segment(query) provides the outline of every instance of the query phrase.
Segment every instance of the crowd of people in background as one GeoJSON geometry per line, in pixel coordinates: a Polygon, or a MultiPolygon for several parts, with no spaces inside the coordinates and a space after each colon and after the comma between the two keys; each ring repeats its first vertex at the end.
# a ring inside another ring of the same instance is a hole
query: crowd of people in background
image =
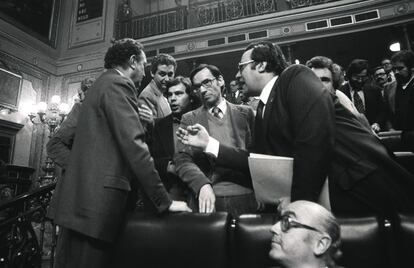
{"type": "Polygon", "coordinates": [[[66,171],[58,182],[48,215],[63,228],[58,245],[56,262],[62,267],[101,267],[108,260],[106,254],[111,248],[126,212],[135,209],[147,211],[182,211],[206,213],[217,211],[229,212],[234,216],[266,210],[266,207],[256,201],[247,161],[250,152],[294,158],[291,196],[274,201],[281,211],[280,220],[271,228],[274,235],[270,256],[288,267],[299,267],[293,260],[305,260],[297,255],[303,253],[310,267],[335,267],[332,263],[340,241],[339,228],[332,214],[351,213],[358,215],[376,214],[386,217],[394,217],[398,211],[414,211],[414,177],[394,160],[393,154],[379,141],[378,132],[401,130],[404,149],[414,152],[414,52],[402,51],[375,64],[363,59],[353,59],[345,69],[335,63],[333,59],[317,54],[304,65],[287,63],[280,47],[270,42],[262,41],[250,44],[244,51],[233,77],[224,77],[219,68],[211,64],[200,64],[189,73],[176,76],[177,62],[170,54],[159,54],[152,59],[150,73],[153,78],[141,93],[137,89],[145,73],[146,56],[141,43],[131,39],[123,39],[114,42],[105,57],[106,72],[99,77],[88,91],[82,105],[77,105],[47,146],[49,155],[66,171]],[[332,213],[316,204],[325,180],[329,181],[330,205],[332,213]],[[289,229],[304,229],[315,232],[308,241],[309,245],[300,250],[301,234],[291,235],[289,229]],[[82,250],[84,258],[70,259],[82,250]]]}

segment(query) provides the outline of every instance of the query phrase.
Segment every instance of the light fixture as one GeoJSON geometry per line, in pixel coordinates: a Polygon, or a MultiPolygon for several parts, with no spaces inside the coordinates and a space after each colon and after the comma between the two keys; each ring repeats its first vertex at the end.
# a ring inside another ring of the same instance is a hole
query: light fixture
{"type": "MultiPolygon", "coordinates": [[[[44,125],[48,127],[49,133],[49,138],[52,136],[64,120],[69,112],[69,105],[65,103],[61,103],[61,97],[57,95],[52,96],[49,106],[46,102],[40,102],[35,105],[28,103],[23,107],[22,111],[26,112],[31,122],[36,125],[44,125]]],[[[45,185],[51,182],[55,181],[55,166],[53,160],[47,156],[45,162],[44,166],[41,168],[45,171],[45,175],[40,177],[40,186],[45,185]]]]}
{"type": "Polygon", "coordinates": [[[397,52],[401,50],[401,44],[399,42],[396,42],[392,43],[389,47],[390,51],[395,52],[397,52]]]}

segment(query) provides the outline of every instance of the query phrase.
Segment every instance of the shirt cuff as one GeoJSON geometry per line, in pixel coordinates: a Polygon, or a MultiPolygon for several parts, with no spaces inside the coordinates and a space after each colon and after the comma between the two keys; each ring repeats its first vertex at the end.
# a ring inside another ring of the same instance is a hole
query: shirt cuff
{"type": "Polygon", "coordinates": [[[219,141],[212,137],[209,137],[209,139],[208,143],[204,152],[212,155],[217,158],[219,150],[219,141]]]}

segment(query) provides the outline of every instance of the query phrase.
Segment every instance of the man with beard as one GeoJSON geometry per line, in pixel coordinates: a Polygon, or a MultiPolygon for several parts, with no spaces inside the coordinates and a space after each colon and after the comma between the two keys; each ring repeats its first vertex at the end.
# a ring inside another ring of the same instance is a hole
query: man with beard
{"type": "Polygon", "coordinates": [[[399,52],[392,57],[393,68],[397,82],[397,86],[395,98],[395,117],[393,121],[395,129],[402,130],[402,142],[405,147],[411,151],[414,151],[414,74],[413,70],[414,66],[414,53],[406,50],[399,52]]]}
{"type": "MultiPolygon", "coordinates": [[[[210,213],[214,211],[225,211],[235,215],[256,212],[257,204],[253,192],[251,182],[248,177],[237,169],[225,168],[216,166],[213,159],[201,151],[179,143],[178,152],[174,158],[177,174],[192,190],[196,199],[193,203],[189,202],[191,208],[201,213],[210,213]]],[[[194,88],[199,92],[202,99],[203,106],[191,112],[184,114],[181,120],[181,127],[198,123],[210,131],[212,136],[224,144],[244,149],[250,148],[252,144],[252,137],[254,118],[253,110],[249,107],[244,105],[235,105],[225,100],[222,95],[222,90],[226,84],[222,74],[216,66],[203,64],[193,69],[190,75],[194,88]]]]}
{"type": "Polygon", "coordinates": [[[171,110],[167,100],[165,96],[166,90],[166,86],[167,82],[174,78],[177,65],[176,60],[170,55],[162,53],[156,56],[155,56],[151,63],[151,72],[152,80],[144,89],[139,96],[139,103],[144,104],[152,110],[152,114],[154,118],[161,118],[167,116],[171,114],[171,110]]]}
{"type": "Polygon", "coordinates": [[[375,85],[381,88],[381,93],[385,104],[385,108],[387,113],[386,122],[386,129],[388,130],[393,128],[391,123],[391,119],[395,116],[395,96],[397,84],[396,80],[392,80],[394,81],[388,83],[387,74],[383,66],[379,66],[374,69],[373,74],[374,81],[375,85]]]}
{"type": "Polygon", "coordinates": [[[380,91],[382,91],[375,86],[371,86],[368,82],[369,76],[369,70],[368,61],[361,59],[355,59],[350,64],[347,70],[346,76],[349,82],[338,89],[343,92],[354,104],[358,111],[366,116],[372,128],[375,132],[379,132],[384,127],[386,116],[385,106],[380,91]]]}

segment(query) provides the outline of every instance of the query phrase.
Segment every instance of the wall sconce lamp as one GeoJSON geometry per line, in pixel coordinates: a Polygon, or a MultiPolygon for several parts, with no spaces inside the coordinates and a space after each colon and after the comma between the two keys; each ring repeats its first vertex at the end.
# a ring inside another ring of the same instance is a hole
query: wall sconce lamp
{"type": "Polygon", "coordinates": [[[49,107],[46,102],[40,102],[36,105],[33,105],[30,109],[28,116],[30,120],[33,124],[44,124],[48,126],[50,132],[48,136],[52,136],[55,131],[65,119],[69,110],[69,105],[65,103],[61,103],[61,99],[59,95],[53,95],[49,107]]]}
{"type": "Polygon", "coordinates": [[[389,47],[390,51],[395,52],[397,52],[401,50],[401,44],[399,42],[396,42],[392,43],[389,47]]]}

